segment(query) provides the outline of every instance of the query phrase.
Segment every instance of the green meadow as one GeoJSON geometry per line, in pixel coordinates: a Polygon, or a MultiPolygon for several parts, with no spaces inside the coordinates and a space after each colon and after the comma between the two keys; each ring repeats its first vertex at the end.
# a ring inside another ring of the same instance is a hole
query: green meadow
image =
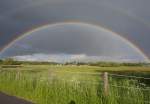
{"type": "Polygon", "coordinates": [[[14,67],[5,65],[5,66],[0,65],[0,91],[5,93],[25,99],[37,104],[150,104],[150,83],[148,79],[146,81],[141,78],[141,79],[123,77],[111,76],[114,74],[123,74],[129,76],[150,77],[150,68],[142,66],[126,67],[122,66],[118,67],[102,67],[82,65],[76,66],[78,65],[22,65],[14,67]],[[109,76],[109,94],[106,96],[104,92],[104,84],[102,76],[103,72],[107,71],[110,75],[109,76]]]}

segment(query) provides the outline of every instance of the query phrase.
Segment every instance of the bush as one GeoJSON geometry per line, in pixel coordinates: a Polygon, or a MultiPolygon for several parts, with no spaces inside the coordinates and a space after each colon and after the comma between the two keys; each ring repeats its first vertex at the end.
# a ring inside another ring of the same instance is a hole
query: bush
{"type": "Polygon", "coordinates": [[[4,65],[21,65],[21,62],[13,60],[12,58],[8,58],[6,59],[1,63],[4,65]]]}
{"type": "Polygon", "coordinates": [[[0,66],[3,62],[4,61],[0,59],[0,66]]]}
{"type": "Polygon", "coordinates": [[[110,62],[97,62],[95,63],[91,63],[88,65],[94,66],[107,67],[117,67],[121,66],[120,63],[110,62]]]}

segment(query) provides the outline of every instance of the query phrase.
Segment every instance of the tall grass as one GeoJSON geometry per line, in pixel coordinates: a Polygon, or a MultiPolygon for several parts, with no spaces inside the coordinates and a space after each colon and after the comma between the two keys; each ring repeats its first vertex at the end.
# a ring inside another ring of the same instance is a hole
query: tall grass
{"type": "MultiPolygon", "coordinates": [[[[110,86],[110,91],[109,96],[105,96],[103,93],[103,85],[100,80],[96,82],[97,81],[92,81],[92,80],[88,82],[87,81],[75,80],[64,80],[55,76],[47,76],[41,72],[37,73],[25,71],[19,71],[21,72],[15,71],[4,71],[0,72],[0,91],[2,91],[11,95],[13,95],[24,98],[38,104],[146,104],[145,100],[149,101],[148,100],[150,101],[149,94],[150,96],[150,91],[145,92],[141,90],[133,89],[117,88],[119,87],[110,86]]],[[[118,85],[125,86],[129,86],[134,88],[137,87],[137,83],[139,83],[135,80],[115,80],[111,78],[110,79],[111,84],[118,86],[118,85]]]]}

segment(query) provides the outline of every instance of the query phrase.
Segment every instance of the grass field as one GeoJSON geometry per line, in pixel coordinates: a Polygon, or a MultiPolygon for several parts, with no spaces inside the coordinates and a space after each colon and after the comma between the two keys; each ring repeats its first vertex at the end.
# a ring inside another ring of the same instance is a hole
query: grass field
{"type": "Polygon", "coordinates": [[[150,76],[149,71],[150,73],[150,67],[103,67],[85,66],[87,65],[79,66],[72,66],[44,65],[23,65],[20,67],[0,67],[0,91],[26,99],[38,104],[150,104],[150,88],[149,80],[146,82],[142,80],[133,79],[129,78],[119,78],[111,76],[109,78],[109,95],[105,97],[103,86],[103,81],[100,74],[106,71],[110,73],[124,73],[128,75],[134,75],[146,77],[150,76]],[[119,87],[123,85],[125,87],[119,87]]]}

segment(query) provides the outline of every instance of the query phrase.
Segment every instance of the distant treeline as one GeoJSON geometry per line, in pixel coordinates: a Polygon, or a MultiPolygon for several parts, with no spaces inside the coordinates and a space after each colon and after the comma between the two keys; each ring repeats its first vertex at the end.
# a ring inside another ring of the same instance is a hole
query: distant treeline
{"type": "MultiPolygon", "coordinates": [[[[127,66],[150,66],[150,63],[124,63],[110,62],[90,62],[86,63],[82,62],[66,62],[66,63],[60,65],[62,65],[79,65],[77,66],[84,65],[94,66],[105,67],[112,67],[127,66]]],[[[18,61],[11,59],[13,58],[7,58],[9,59],[1,60],[0,59],[0,64],[3,65],[59,65],[61,64],[60,63],[52,62],[46,62],[32,61],[18,61]]]]}
{"type": "Polygon", "coordinates": [[[123,63],[111,62],[90,62],[86,63],[80,62],[67,62],[69,63],[65,63],[65,65],[86,65],[93,66],[106,67],[114,67],[127,66],[150,66],[150,64],[148,63],[126,63],[128,62],[123,63]]]}
{"type": "Polygon", "coordinates": [[[1,60],[0,59],[0,64],[3,65],[55,65],[59,63],[51,62],[46,62],[32,61],[18,61],[11,59],[13,58],[7,58],[9,59],[1,60]]]}
{"type": "Polygon", "coordinates": [[[144,63],[124,63],[110,62],[98,62],[94,63],[90,63],[89,65],[94,66],[109,67],[113,67],[126,66],[146,66],[148,64],[144,63]]]}

